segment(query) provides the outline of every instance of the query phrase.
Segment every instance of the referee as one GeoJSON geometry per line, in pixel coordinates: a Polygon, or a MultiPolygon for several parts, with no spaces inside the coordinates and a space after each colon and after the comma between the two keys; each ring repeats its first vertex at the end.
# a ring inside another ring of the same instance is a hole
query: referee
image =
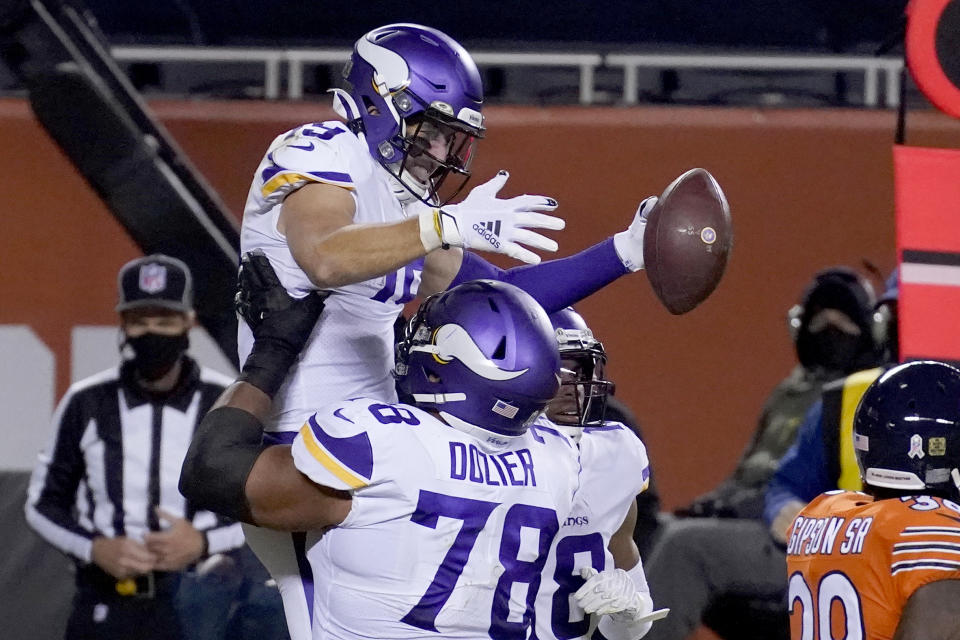
{"type": "Polygon", "coordinates": [[[191,275],[184,262],[159,254],[129,261],[118,274],[122,364],[71,385],[54,414],[55,440],[41,455],[32,476],[25,508],[27,522],[48,542],[77,561],[76,594],[65,638],[177,639],[183,636],[173,603],[182,571],[204,556],[239,547],[244,543],[240,524],[223,521],[210,512],[196,510],[177,490],[180,469],[195,427],[230,380],[199,365],[187,355],[189,329],[194,325],[191,275]]]}

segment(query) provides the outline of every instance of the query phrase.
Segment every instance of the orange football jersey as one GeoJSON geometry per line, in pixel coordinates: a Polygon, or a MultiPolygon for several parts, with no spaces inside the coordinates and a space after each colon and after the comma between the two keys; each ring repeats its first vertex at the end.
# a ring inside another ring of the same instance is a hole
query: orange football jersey
{"type": "Polygon", "coordinates": [[[949,500],[927,496],[917,496],[880,500],[859,492],[833,491],[820,495],[803,509],[794,521],[788,537],[787,558],[792,640],[829,640],[834,637],[849,640],[889,640],[894,636],[904,605],[916,589],[930,582],[947,579],[960,579],[960,506],[949,500]]]}

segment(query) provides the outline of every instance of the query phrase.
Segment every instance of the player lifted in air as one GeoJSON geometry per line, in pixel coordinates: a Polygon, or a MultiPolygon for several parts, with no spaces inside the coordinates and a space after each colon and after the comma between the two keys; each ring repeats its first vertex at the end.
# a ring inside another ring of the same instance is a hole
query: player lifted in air
{"type": "MultiPolygon", "coordinates": [[[[576,255],[541,264],[535,250],[556,251],[556,242],[529,229],[561,229],[564,221],[546,214],[558,206],[552,198],[533,195],[498,198],[509,175],[504,170],[451,205],[469,176],[476,143],[485,134],[481,78],[470,55],[454,40],[435,29],[411,24],[394,24],[375,29],[358,39],[344,72],[345,90],[334,90],[334,108],[342,120],[304,124],[275,138],[257,169],[243,213],[241,251],[264,250],[287,291],[296,297],[329,290],[325,310],[266,419],[266,428],[278,441],[288,442],[317,405],[360,396],[395,402],[393,325],[405,302],[480,278],[510,282],[532,295],[548,312],[559,310],[596,291],[621,276],[644,267],[645,216],[657,205],[655,197],[639,208],[627,229],[576,255]],[[494,266],[470,250],[504,253],[531,265],[505,270],[494,266]]],[[[303,640],[309,627],[303,551],[316,536],[289,538],[245,528],[247,540],[279,583],[293,640],[303,640]]],[[[681,268],[651,269],[686,293],[693,283],[701,300],[719,279],[731,238],[727,227],[698,225],[692,237],[708,258],[705,269],[692,259],[681,268]]],[[[239,327],[240,362],[248,355],[253,340],[249,325],[239,327]]]]}
{"type": "Polygon", "coordinates": [[[636,521],[636,495],[648,488],[649,465],[644,445],[631,429],[620,423],[603,421],[604,407],[614,384],[603,377],[607,354],[581,316],[570,307],[549,315],[560,347],[562,387],[535,424],[547,425],[565,434],[577,448],[580,462],[579,484],[569,516],[560,523],[560,531],[551,548],[537,602],[536,636],[539,640],[591,638],[596,627],[608,640],[636,640],[646,634],[653,621],[666,612],[651,615],[653,606],[633,532],[636,521]]]}
{"type": "Polygon", "coordinates": [[[311,605],[316,608],[312,638],[527,638],[544,562],[561,520],[566,519],[577,484],[577,455],[568,438],[553,429],[530,426],[558,389],[559,357],[548,317],[531,297],[509,284],[487,281],[469,282],[425,300],[399,347],[399,374],[403,388],[415,398],[417,406],[391,404],[363,397],[331,404],[311,415],[291,445],[262,446],[263,420],[269,412],[271,399],[302,347],[319,312],[319,298],[287,299],[265,260],[246,259],[240,277],[261,283],[245,290],[260,291],[250,303],[256,340],[241,376],[202,423],[184,466],[181,489],[189,499],[245,521],[280,529],[327,531],[309,550],[310,561],[320,575],[311,605]]]}
{"type": "Polygon", "coordinates": [[[818,497],[800,512],[789,531],[787,553],[792,640],[828,640],[835,637],[851,640],[956,640],[960,635],[960,503],[960,370],[940,362],[920,361],[896,366],[874,381],[862,398],[854,416],[853,443],[866,493],[834,490],[818,497]]]}

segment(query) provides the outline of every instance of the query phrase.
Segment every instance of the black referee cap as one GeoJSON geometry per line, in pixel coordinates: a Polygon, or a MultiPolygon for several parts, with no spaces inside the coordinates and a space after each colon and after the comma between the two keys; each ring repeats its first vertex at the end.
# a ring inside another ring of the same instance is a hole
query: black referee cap
{"type": "Polygon", "coordinates": [[[130,261],[122,267],[118,275],[118,289],[119,297],[116,311],[120,312],[132,309],[146,307],[159,307],[184,312],[193,310],[193,286],[191,274],[186,264],[180,260],[161,254],[154,254],[130,261]]]}

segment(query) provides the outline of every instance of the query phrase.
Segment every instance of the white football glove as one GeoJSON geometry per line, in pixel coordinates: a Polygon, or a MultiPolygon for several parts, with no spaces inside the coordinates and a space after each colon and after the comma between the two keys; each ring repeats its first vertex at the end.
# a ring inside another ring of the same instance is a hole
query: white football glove
{"type": "Polygon", "coordinates": [[[427,210],[420,214],[420,235],[424,248],[429,252],[439,248],[456,247],[501,253],[530,264],[537,264],[542,260],[538,255],[519,245],[523,244],[536,249],[553,252],[559,247],[555,241],[526,228],[563,229],[565,225],[563,219],[535,212],[556,210],[557,202],[549,197],[534,195],[523,195],[508,199],[497,199],[497,195],[509,177],[508,172],[502,170],[489,181],[474,188],[461,203],[427,210]]]}
{"type": "Polygon", "coordinates": [[[614,235],[614,247],[625,267],[634,272],[643,269],[644,265],[643,250],[643,240],[649,213],[658,200],[658,196],[650,196],[641,201],[638,207],[633,220],[627,230],[614,235]]]}
{"type": "Polygon", "coordinates": [[[627,571],[621,569],[605,570],[599,573],[591,567],[584,567],[581,571],[581,575],[587,582],[574,594],[575,602],[589,614],[604,615],[609,616],[600,622],[602,626],[607,619],[617,627],[601,631],[608,637],[628,637],[632,639],[640,638],[648,632],[653,621],[662,619],[669,613],[669,609],[653,610],[653,602],[649,593],[637,589],[636,584],[627,571]]]}

